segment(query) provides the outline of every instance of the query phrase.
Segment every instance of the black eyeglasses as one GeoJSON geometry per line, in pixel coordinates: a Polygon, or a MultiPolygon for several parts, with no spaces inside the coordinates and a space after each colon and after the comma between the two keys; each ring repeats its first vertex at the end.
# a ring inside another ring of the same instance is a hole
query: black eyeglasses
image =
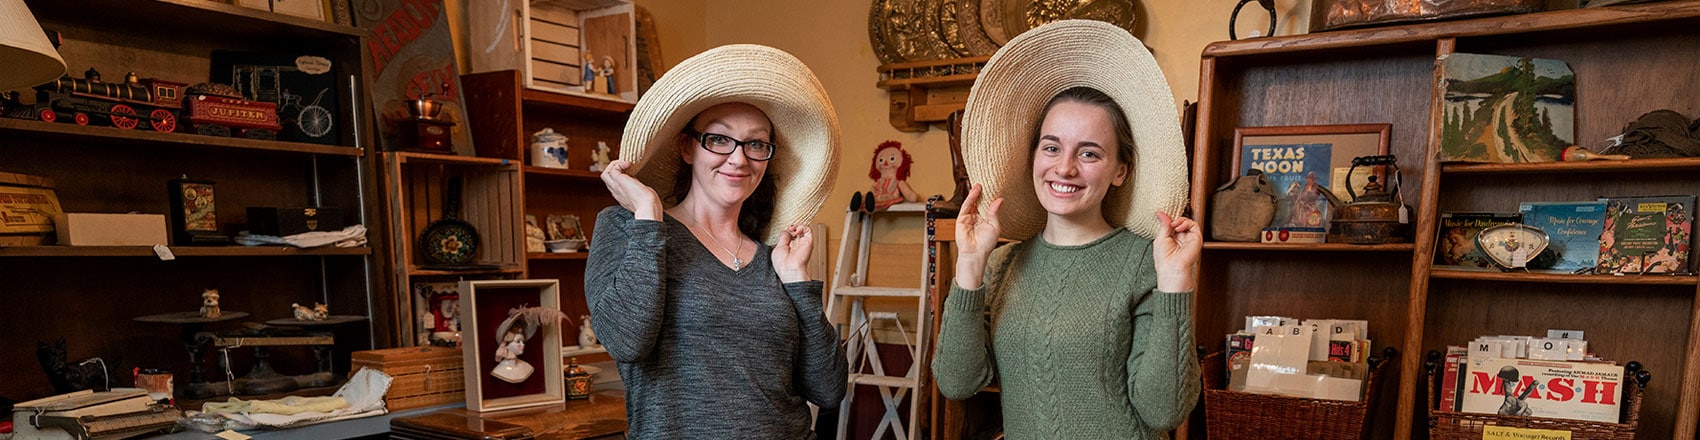
{"type": "Polygon", "coordinates": [[[688,132],[707,150],[718,155],[730,155],[737,149],[741,147],[746,158],[755,161],[763,161],[770,160],[774,155],[777,149],[777,145],[768,141],[756,140],[740,141],[728,136],[714,133],[703,133],[692,130],[688,132]]]}

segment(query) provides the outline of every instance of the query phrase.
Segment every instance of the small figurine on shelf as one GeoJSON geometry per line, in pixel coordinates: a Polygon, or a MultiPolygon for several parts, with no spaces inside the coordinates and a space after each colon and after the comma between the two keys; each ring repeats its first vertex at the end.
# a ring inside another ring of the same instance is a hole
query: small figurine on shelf
{"type": "Polygon", "coordinates": [[[317,303],[311,308],[306,307],[296,303],[292,303],[293,315],[295,320],[300,321],[324,321],[329,317],[327,304],[317,303]]]}
{"type": "Polygon", "coordinates": [[[219,304],[220,295],[217,289],[205,289],[202,293],[202,305],[199,312],[201,317],[211,319],[220,317],[222,314],[219,304]]]}
{"type": "Polygon", "coordinates": [[[595,172],[599,172],[606,168],[610,162],[609,155],[609,148],[606,143],[599,141],[596,149],[593,153],[593,164],[590,165],[589,170],[595,172]]]}
{"type": "Polygon", "coordinates": [[[871,200],[876,210],[883,210],[897,203],[917,202],[919,197],[906,181],[909,176],[913,161],[912,156],[902,149],[901,143],[894,141],[887,141],[880,144],[876,149],[869,176],[874,182],[871,200]]]}
{"type": "Polygon", "coordinates": [[[602,65],[599,73],[605,78],[605,84],[604,91],[609,94],[614,95],[618,94],[617,82],[615,76],[615,71],[613,59],[609,56],[602,57],[602,65]]]}
{"type": "Polygon", "coordinates": [[[593,55],[587,51],[583,54],[584,61],[582,67],[581,85],[584,92],[594,92],[596,89],[595,84],[597,76],[597,69],[594,63],[593,55]]]}
{"type": "Polygon", "coordinates": [[[568,138],[556,132],[551,128],[545,128],[531,136],[531,157],[530,164],[534,166],[564,169],[568,167],[567,143],[568,138]]]}
{"type": "Polygon", "coordinates": [[[581,315],[581,325],[578,337],[579,347],[582,350],[591,348],[599,345],[597,339],[596,335],[592,327],[591,322],[592,317],[589,315],[581,315]]]}
{"type": "Polygon", "coordinates": [[[496,333],[498,337],[495,359],[498,363],[490,372],[492,376],[510,383],[519,383],[528,379],[535,369],[529,363],[519,358],[524,352],[524,343],[541,327],[555,325],[566,319],[566,315],[557,309],[546,307],[527,307],[523,305],[509,311],[509,317],[498,326],[496,333]]]}

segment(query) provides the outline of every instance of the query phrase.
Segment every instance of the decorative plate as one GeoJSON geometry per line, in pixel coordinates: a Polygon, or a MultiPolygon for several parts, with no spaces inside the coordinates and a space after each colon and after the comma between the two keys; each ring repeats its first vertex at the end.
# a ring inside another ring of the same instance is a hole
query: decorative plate
{"type": "Polygon", "coordinates": [[[441,227],[432,229],[420,237],[420,246],[427,262],[437,265],[464,265],[471,262],[479,245],[479,238],[476,232],[469,228],[453,227],[441,227]]]}
{"type": "Polygon", "coordinates": [[[1508,223],[1483,229],[1475,239],[1478,249],[1502,270],[1525,269],[1548,248],[1549,240],[1548,235],[1541,229],[1531,226],[1515,223],[1508,223]]]}

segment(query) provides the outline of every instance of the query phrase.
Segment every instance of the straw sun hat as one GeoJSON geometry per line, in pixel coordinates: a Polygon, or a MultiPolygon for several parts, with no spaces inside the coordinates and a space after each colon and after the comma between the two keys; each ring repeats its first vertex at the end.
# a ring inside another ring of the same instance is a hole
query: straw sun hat
{"type": "Polygon", "coordinates": [[[990,58],[970,92],[963,122],[963,153],[970,180],[983,184],[982,213],[997,196],[1005,199],[999,213],[1003,237],[1022,241],[1036,235],[1045,226],[1046,214],[1035,193],[1032,178],[1031,151],[1041,112],[1050,99],[1066,89],[1083,86],[1103,91],[1121,107],[1133,132],[1135,147],[1130,180],[1106,193],[1103,210],[1110,224],[1149,238],[1155,236],[1159,227],[1154,210],[1177,216],[1186,203],[1188,184],[1186,154],[1171,90],[1153,58],[1141,42],[1126,31],[1108,23],[1088,20],[1063,20],[1034,28],[1011,40],[990,58]]]}
{"type": "Polygon", "coordinates": [[[632,175],[664,197],[673,192],[674,175],[683,164],[675,147],[676,139],[698,113],[715,105],[732,102],[748,103],[763,111],[773,125],[777,149],[764,179],[777,179],[773,218],[763,240],[774,245],[785,226],[809,222],[827,198],[836,174],[840,142],[840,126],[828,97],[812,71],[794,56],[780,50],[762,45],[739,44],[716,47],[681,62],[658,79],[635,105],[622,136],[620,159],[633,162],[632,175]]]}

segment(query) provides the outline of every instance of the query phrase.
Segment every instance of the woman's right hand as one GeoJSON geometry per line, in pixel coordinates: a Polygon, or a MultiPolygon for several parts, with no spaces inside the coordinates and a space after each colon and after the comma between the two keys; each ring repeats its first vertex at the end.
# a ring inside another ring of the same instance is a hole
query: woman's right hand
{"type": "Polygon", "coordinates": [[[632,166],[631,162],[620,160],[615,160],[606,167],[600,176],[611,193],[621,206],[633,213],[636,220],[660,220],[662,208],[659,198],[654,190],[635,178],[627,174],[626,170],[632,166]]]}
{"type": "Polygon", "coordinates": [[[964,289],[978,289],[981,285],[986,263],[1001,234],[1001,225],[997,215],[1003,199],[999,198],[992,201],[987,212],[983,215],[978,211],[982,188],[977,182],[971,188],[962,205],[957,217],[955,234],[958,253],[957,258],[955,281],[958,286],[964,289]]]}

